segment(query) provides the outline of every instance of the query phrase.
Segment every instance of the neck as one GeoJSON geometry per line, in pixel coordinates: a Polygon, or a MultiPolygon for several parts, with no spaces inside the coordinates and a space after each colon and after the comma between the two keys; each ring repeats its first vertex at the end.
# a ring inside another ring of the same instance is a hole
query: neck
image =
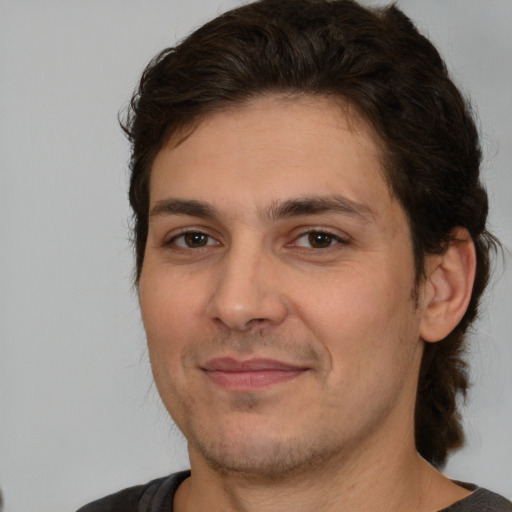
{"type": "Polygon", "coordinates": [[[280,477],[230,473],[226,473],[209,467],[197,452],[190,449],[192,476],[182,484],[175,498],[175,511],[180,512],[198,512],[204,510],[215,512],[290,512],[356,510],[363,512],[412,512],[433,512],[444,508],[470,493],[454,484],[435,470],[416,453],[413,436],[408,435],[406,443],[403,431],[395,434],[396,442],[388,444],[384,451],[380,445],[378,452],[368,447],[364,453],[359,452],[352,454],[345,452],[308,470],[294,472],[280,477]]]}

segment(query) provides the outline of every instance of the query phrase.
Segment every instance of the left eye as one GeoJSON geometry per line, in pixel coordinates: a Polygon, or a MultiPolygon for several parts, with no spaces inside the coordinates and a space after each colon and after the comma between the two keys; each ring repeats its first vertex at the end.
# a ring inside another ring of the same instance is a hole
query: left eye
{"type": "Polygon", "coordinates": [[[337,236],[327,232],[323,232],[311,231],[313,232],[306,233],[302,235],[297,238],[294,244],[296,246],[303,247],[307,247],[317,249],[322,249],[327,248],[333,245],[344,242],[341,238],[337,236]]]}
{"type": "Polygon", "coordinates": [[[174,237],[169,242],[180,248],[191,249],[195,249],[218,244],[213,238],[208,235],[204,233],[198,232],[190,232],[174,237]]]}

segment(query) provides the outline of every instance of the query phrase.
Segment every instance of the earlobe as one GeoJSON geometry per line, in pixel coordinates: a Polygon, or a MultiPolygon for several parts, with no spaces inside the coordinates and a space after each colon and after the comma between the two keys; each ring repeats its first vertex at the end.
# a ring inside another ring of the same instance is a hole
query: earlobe
{"type": "Polygon", "coordinates": [[[458,324],[466,311],[471,297],[476,267],[476,256],[474,244],[466,229],[458,227],[453,230],[451,239],[444,253],[437,255],[427,256],[426,265],[427,276],[424,285],[424,297],[423,314],[420,326],[420,337],[427,342],[437,342],[446,337],[458,324]]]}

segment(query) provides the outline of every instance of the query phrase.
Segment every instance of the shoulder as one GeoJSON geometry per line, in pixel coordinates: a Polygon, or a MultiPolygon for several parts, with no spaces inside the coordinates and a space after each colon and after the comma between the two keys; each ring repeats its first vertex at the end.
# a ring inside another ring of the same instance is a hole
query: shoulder
{"type": "MultiPolygon", "coordinates": [[[[440,512],[512,512],[512,503],[502,496],[483,488],[472,487],[475,488],[473,493],[440,512]]],[[[470,488],[473,486],[465,485],[466,487],[470,488]]]]}
{"type": "Polygon", "coordinates": [[[77,512],[158,512],[161,510],[172,512],[172,503],[176,490],[183,481],[190,475],[190,471],[183,471],[166,477],[157,479],[145,484],[128,488],[107,496],[81,507],[77,512]]]}

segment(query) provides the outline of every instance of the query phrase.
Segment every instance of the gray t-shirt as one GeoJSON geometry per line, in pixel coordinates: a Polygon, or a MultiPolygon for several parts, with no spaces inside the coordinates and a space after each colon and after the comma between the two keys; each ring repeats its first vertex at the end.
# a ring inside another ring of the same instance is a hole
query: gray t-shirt
{"type": "Polygon", "coordinates": [[[512,503],[503,497],[490,491],[473,485],[460,482],[456,482],[460,485],[470,490],[473,490],[473,493],[463,499],[438,512],[512,512],[512,503]]]}
{"type": "MultiPolygon", "coordinates": [[[[76,512],[172,512],[175,492],[181,483],[190,476],[190,471],[183,471],[151,482],[147,484],[129,488],[91,503],[81,508],[76,512]]],[[[472,491],[472,494],[439,512],[512,512],[512,503],[501,496],[485,489],[468,484],[457,482],[472,491]]]]}

